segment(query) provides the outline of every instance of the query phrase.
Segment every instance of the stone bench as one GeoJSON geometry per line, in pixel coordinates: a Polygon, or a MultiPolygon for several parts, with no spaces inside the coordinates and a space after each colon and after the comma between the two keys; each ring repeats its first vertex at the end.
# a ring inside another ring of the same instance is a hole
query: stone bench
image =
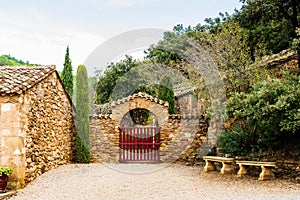
{"type": "Polygon", "coordinates": [[[223,174],[231,174],[234,169],[232,165],[230,164],[234,163],[234,158],[229,158],[214,156],[203,156],[203,160],[205,160],[206,164],[203,171],[206,172],[210,171],[214,171],[216,170],[216,166],[215,166],[214,162],[220,162],[222,163],[222,167],[220,173],[223,174]]]}
{"type": "Polygon", "coordinates": [[[272,173],[272,168],[274,168],[276,167],[276,163],[274,162],[268,162],[250,161],[235,161],[239,166],[238,177],[242,177],[247,174],[247,170],[246,166],[260,166],[262,170],[259,176],[258,180],[266,180],[275,178],[275,176],[273,172],[272,173]]]}

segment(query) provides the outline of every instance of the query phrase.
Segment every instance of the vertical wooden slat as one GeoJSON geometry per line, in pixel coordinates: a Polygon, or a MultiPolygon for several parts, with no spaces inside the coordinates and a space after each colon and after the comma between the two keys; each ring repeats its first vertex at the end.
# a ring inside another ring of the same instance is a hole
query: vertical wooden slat
{"type": "Polygon", "coordinates": [[[125,147],[126,149],[125,144],[126,140],[125,139],[126,135],[124,134],[126,134],[125,129],[124,127],[122,131],[123,141],[123,145],[122,156],[122,160],[125,160],[125,147]]]}
{"type": "Polygon", "coordinates": [[[139,153],[140,143],[139,133],[139,129],[140,128],[136,127],[136,135],[137,143],[136,154],[137,156],[136,160],[139,161],[139,155],[140,157],[139,153]]]}
{"type": "Polygon", "coordinates": [[[149,160],[149,152],[150,154],[149,149],[149,127],[147,127],[146,137],[147,149],[147,160],[149,160]]]}
{"type": "Polygon", "coordinates": [[[158,134],[158,130],[156,126],[155,129],[155,147],[156,161],[158,159],[158,155],[157,146],[158,134]]]}
{"type": "Polygon", "coordinates": [[[155,155],[154,152],[155,154],[154,149],[155,149],[154,146],[153,142],[154,140],[154,130],[152,127],[151,132],[151,145],[152,143],[151,148],[151,157],[152,155],[151,160],[154,160],[155,159],[155,155]]]}
{"type": "Polygon", "coordinates": [[[160,127],[158,127],[158,132],[157,145],[157,152],[158,156],[157,159],[159,162],[160,158],[160,127]]]}
{"type": "Polygon", "coordinates": [[[135,160],[138,160],[138,136],[137,138],[138,131],[136,127],[135,129],[135,138],[136,142],[135,153],[135,160]]]}
{"type": "Polygon", "coordinates": [[[122,126],[121,130],[122,140],[122,148],[121,157],[123,161],[124,159],[124,147],[125,149],[124,142],[124,129],[122,126]]]}
{"type": "Polygon", "coordinates": [[[133,132],[132,132],[134,140],[133,151],[133,159],[136,160],[136,137],[135,128],[133,128],[133,132]]]}
{"type": "Polygon", "coordinates": [[[138,138],[139,140],[138,135],[138,129],[136,126],[135,130],[135,134],[136,144],[136,160],[140,159],[139,158],[138,151],[139,145],[138,147],[139,143],[139,142],[138,138]]]}
{"type": "Polygon", "coordinates": [[[143,160],[146,160],[146,144],[145,146],[146,140],[145,141],[146,135],[146,127],[143,127],[143,139],[142,137],[143,143],[143,160]]]}
{"type": "Polygon", "coordinates": [[[126,127],[126,131],[127,129],[126,134],[126,160],[129,160],[129,144],[128,144],[130,140],[129,141],[130,132],[130,128],[128,127],[126,127]]]}
{"type": "Polygon", "coordinates": [[[139,131],[139,144],[140,142],[139,151],[139,160],[142,160],[142,128],[140,128],[139,131]]]}
{"type": "Polygon", "coordinates": [[[130,160],[134,159],[132,157],[132,127],[130,127],[130,132],[129,130],[130,134],[129,138],[130,136],[130,142],[129,140],[130,144],[130,148],[129,146],[130,150],[130,154],[129,152],[130,156],[129,160],[130,160]]]}
{"type": "Polygon", "coordinates": [[[122,159],[121,155],[122,145],[122,140],[121,135],[122,137],[121,131],[121,127],[119,127],[119,157],[121,161],[122,159]]]}
{"type": "Polygon", "coordinates": [[[119,129],[119,158],[121,162],[124,161],[160,161],[160,127],[132,127],[120,126],[119,129]]]}

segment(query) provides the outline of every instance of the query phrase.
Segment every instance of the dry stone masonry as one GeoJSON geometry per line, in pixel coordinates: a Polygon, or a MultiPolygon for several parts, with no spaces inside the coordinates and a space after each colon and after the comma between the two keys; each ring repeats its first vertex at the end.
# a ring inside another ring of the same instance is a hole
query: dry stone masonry
{"type": "Polygon", "coordinates": [[[182,115],[168,115],[168,103],[157,99],[147,94],[139,93],[106,105],[99,106],[95,106],[96,113],[97,114],[91,117],[91,141],[93,161],[98,162],[119,162],[119,127],[123,117],[131,110],[140,108],[148,110],[155,115],[161,128],[160,147],[160,157],[162,162],[172,162],[177,160],[189,165],[195,163],[198,155],[201,150],[202,145],[206,140],[206,134],[208,125],[203,115],[199,115],[198,107],[199,107],[198,103],[192,96],[184,96],[180,98],[181,110],[182,115]],[[102,112],[106,114],[101,114],[102,112]]]}
{"type": "Polygon", "coordinates": [[[34,179],[41,174],[62,164],[66,164],[73,159],[74,145],[74,136],[75,130],[71,102],[63,86],[54,66],[42,66],[38,67],[0,67],[0,145],[0,165],[12,166],[14,172],[9,179],[9,186],[12,188],[19,188],[25,186],[26,183],[34,179]]]}

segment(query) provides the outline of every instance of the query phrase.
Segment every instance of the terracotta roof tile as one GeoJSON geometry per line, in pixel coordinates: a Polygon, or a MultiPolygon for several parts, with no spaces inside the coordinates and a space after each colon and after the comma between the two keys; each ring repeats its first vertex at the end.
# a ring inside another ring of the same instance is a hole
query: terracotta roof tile
{"type": "Polygon", "coordinates": [[[3,96],[9,94],[20,94],[28,89],[32,87],[47,77],[53,72],[56,70],[54,66],[35,66],[31,67],[25,66],[0,66],[0,95],[3,96]]]}
{"type": "Polygon", "coordinates": [[[113,108],[119,106],[117,105],[123,104],[132,100],[136,98],[143,98],[152,102],[154,102],[163,106],[167,107],[169,106],[168,102],[164,101],[145,93],[139,92],[127,97],[125,97],[116,101],[112,101],[112,102],[100,105],[98,105],[94,104],[94,108],[95,114],[111,114],[113,108]]]}

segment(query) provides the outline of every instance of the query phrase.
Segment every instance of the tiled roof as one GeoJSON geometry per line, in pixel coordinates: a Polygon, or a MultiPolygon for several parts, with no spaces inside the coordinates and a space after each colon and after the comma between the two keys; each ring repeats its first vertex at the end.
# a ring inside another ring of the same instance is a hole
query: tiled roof
{"type": "Polygon", "coordinates": [[[36,66],[30,67],[26,66],[0,66],[0,95],[2,96],[10,94],[20,94],[28,89],[32,87],[47,77],[53,72],[56,70],[54,66],[36,66]]]}
{"type": "Polygon", "coordinates": [[[139,92],[140,93],[136,93],[130,96],[120,99],[116,101],[111,102],[111,107],[115,107],[116,106],[124,103],[129,102],[129,101],[139,97],[143,98],[152,102],[154,102],[161,105],[168,107],[169,106],[168,102],[164,101],[150,95],[145,93],[139,92]]]}

